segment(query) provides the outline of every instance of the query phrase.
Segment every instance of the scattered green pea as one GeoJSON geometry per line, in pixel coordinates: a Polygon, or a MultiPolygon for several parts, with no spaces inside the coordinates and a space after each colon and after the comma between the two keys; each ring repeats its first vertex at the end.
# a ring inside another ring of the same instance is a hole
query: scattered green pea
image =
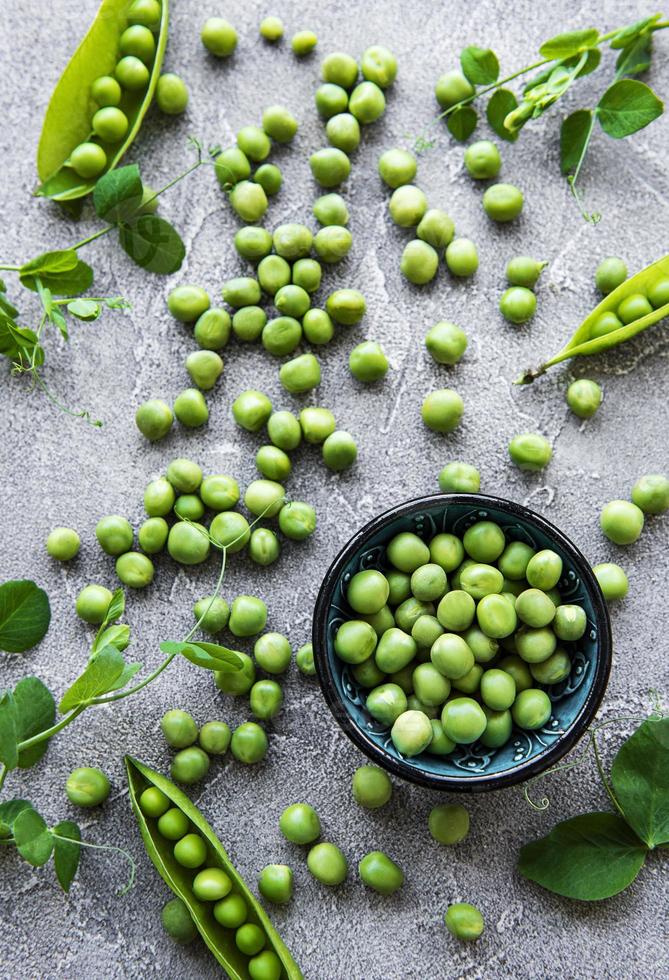
{"type": "Polygon", "coordinates": [[[439,487],[443,493],[478,493],[480,489],[480,473],[473,465],[461,462],[452,462],[445,465],[439,475],[439,487]]]}
{"type": "Polygon", "coordinates": [[[262,37],[271,43],[277,42],[283,37],[284,31],[284,26],[282,20],[276,16],[267,16],[261,20],[259,27],[259,32],[262,37]]]}
{"type": "Polygon", "coordinates": [[[222,597],[213,595],[201,598],[194,604],[193,613],[196,621],[201,629],[211,635],[215,635],[223,630],[227,625],[230,613],[229,605],[222,597]]]}
{"type": "Polygon", "coordinates": [[[364,884],[382,895],[391,895],[398,891],[404,883],[404,875],[400,867],[383,852],[379,851],[372,851],[363,857],[358,865],[359,875],[364,884]]]}
{"type": "Polygon", "coordinates": [[[381,178],[390,188],[395,189],[403,185],[411,184],[417,172],[417,162],[415,156],[407,150],[395,148],[383,153],[379,159],[378,166],[378,171],[381,178]]]}
{"type": "Polygon", "coordinates": [[[200,747],[209,755],[224,755],[227,751],[229,747],[231,739],[231,731],[229,727],[225,722],[219,721],[211,721],[204,724],[200,729],[198,739],[200,747]]]}
{"type": "Polygon", "coordinates": [[[280,545],[276,535],[271,529],[265,528],[255,528],[251,534],[248,543],[248,547],[249,557],[257,564],[264,566],[268,566],[277,560],[280,554],[280,545]]]}
{"type": "Polygon", "coordinates": [[[445,253],[445,261],[450,272],[457,277],[468,277],[472,275],[477,271],[479,264],[478,254],[475,245],[471,240],[464,238],[456,238],[447,245],[445,253]]]}
{"type": "Polygon", "coordinates": [[[593,566],[593,572],[607,602],[620,600],[627,595],[629,588],[629,584],[627,576],[623,569],[615,563],[609,562],[600,564],[593,566]]]}
{"type": "Polygon", "coordinates": [[[290,842],[296,844],[310,844],[320,836],[321,830],[320,820],[315,810],[308,803],[294,803],[283,810],[279,820],[279,828],[283,836],[290,842]]]}
{"type": "Polygon", "coordinates": [[[46,550],[50,557],[60,561],[70,561],[78,555],[81,543],[79,535],[74,529],[66,527],[55,527],[50,532],[46,541],[46,550]]]}
{"type": "Polygon", "coordinates": [[[269,901],[278,904],[287,904],[293,896],[293,871],[286,865],[272,864],[262,869],[258,881],[258,888],[262,896],[269,901]]]}
{"type": "Polygon", "coordinates": [[[454,430],[460,423],[464,410],[464,404],[461,397],[453,389],[443,388],[430,393],[424,400],[421,411],[422,418],[426,425],[435,432],[448,433],[454,430]]]}
{"type": "Polygon", "coordinates": [[[521,191],[512,184],[504,183],[491,185],[485,192],[483,198],[483,207],[489,217],[497,222],[505,223],[513,220],[519,216],[523,208],[524,199],[521,191]]]}
{"type": "Polygon", "coordinates": [[[644,514],[657,515],[664,513],[669,509],[669,478],[661,474],[646,474],[637,481],[632,489],[631,496],[633,503],[642,510],[644,514]]]}
{"type": "Polygon", "coordinates": [[[349,218],[349,213],[345,202],[339,194],[335,193],[329,193],[318,198],[315,202],[312,209],[314,216],[321,225],[326,226],[334,225],[343,226],[347,225],[349,218]]]}
{"type": "Polygon", "coordinates": [[[262,126],[266,134],[277,142],[282,143],[290,142],[294,137],[299,127],[298,122],[286,107],[279,105],[274,105],[264,109],[262,120],[262,126]]]}
{"type": "Polygon", "coordinates": [[[601,404],[603,396],[601,387],[594,381],[587,379],[578,379],[570,384],[566,393],[566,400],[569,407],[574,414],[583,419],[591,418],[596,412],[601,404]]]}
{"type": "Polygon", "coordinates": [[[226,20],[220,17],[211,17],[205,23],[201,32],[202,43],[209,52],[217,57],[229,57],[236,49],[238,38],[235,28],[226,20]]]}
{"type": "Polygon", "coordinates": [[[538,261],[529,256],[520,255],[513,258],[507,263],[505,272],[508,284],[512,286],[518,286],[533,289],[536,284],[541,273],[548,263],[543,261],[538,261]]]}
{"type": "Polygon", "coordinates": [[[291,47],[294,54],[298,57],[304,57],[311,53],[318,43],[317,37],[312,31],[304,30],[295,34],[291,41],[291,47]]]}
{"type": "Polygon", "coordinates": [[[513,462],[522,470],[537,471],[543,469],[550,461],[552,457],[552,447],[546,438],[536,433],[525,433],[514,437],[509,444],[508,451],[513,462]]]}
{"type": "Polygon", "coordinates": [[[182,78],[174,73],[165,73],[160,75],[156,88],[156,101],[161,111],[169,115],[180,115],[186,110],[189,99],[188,90],[182,78]]]}
{"type": "Polygon", "coordinates": [[[352,375],[359,381],[367,383],[372,383],[382,379],[386,376],[389,367],[387,359],[380,345],[372,341],[366,341],[353,348],[349,356],[349,367],[352,375]]]}
{"type": "Polygon", "coordinates": [[[78,594],[75,606],[77,615],[85,622],[94,625],[99,625],[104,620],[113,596],[111,590],[99,585],[91,584],[84,587],[78,594]]]}
{"type": "Polygon", "coordinates": [[[200,390],[193,388],[188,388],[181,392],[174,401],[174,413],[177,419],[184,425],[189,428],[199,427],[203,425],[208,421],[209,415],[207,404],[200,390]]]}
{"type": "Polygon", "coordinates": [[[457,804],[442,804],[433,808],[429,814],[428,823],[430,833],[434,840],[445,845],[452,845],[460,842],[469,834],[470,822],[469,813],[464,806],[457,804]]]}
{"type": "Polygon", "coordinates": [[[414,185],[410,184],[403,184],[395,189],[390,199],[388,206],[391,218],[398,226],[407,228],[417,226],[427,211],[428,203],[424,192],[414,185]]]}
{"type": "Polygon", "coordinates": [[[464,941],[473,941],[478,939],[484,931],[484,918],[476,907],[467,903],[456,903],[449,906],[445,914],[445,923],[448,930],[455,938],[464,941]]]}
{"type": "Polygon", "coordinates": [[[336,187],[346,180],[350,173],[350,162],[348,156],[343,151],[333,146],[316,151],[310,156],[309,161],[312,174],[319,185],[324,188],[336,187]]]}
{"type": "Polygon", "coordinates": [[[536,295],[529,289],[523,286],[513,286],[504,291],[500,299],[499,306],[500,311],[506,320],[514,324],[522,324],[527,322],[534,316],[536,309],[536,295]]]}
{"type": "Polygon", "coordinates": [[[439,321],[427,333],[425,339],[426,348],[432,357],[437,363],[453,365],[459,362],[467,348],[468,342],[465,332],[458,326],[447,321],[439,321]]]}
{"type": "Polygon", "coordinates": [[[600,262],[595,273],[595,281],[597,288],[603,295],[607,295],[624,282],[628,276],[628,271],[625,263],[622,259],[615,257],[607,257],[600,262]]]}
{"type": "Polygon", "coordinates": [[[213,350],[200,350],[189,353],[185,366],[192,381],[201,390],[211,390],[215,385],[223,370],[223,359],[213,350]]]}
{"type": "Polygon", "coordinates": [[[349,98],[349,112],[363,125],[371,124],[384,114],[386,106],[386,100],[382,89],[372,81],[365,80],[357,85],[353,90],[349,98]]]}
{"type": "Polygon", "coordinates": [[[261,392],[254,389],[250,389],[241,393],[233,403],[232,412],[235,422],[243,428],[250,432],[257,432],[265,425],[272,412],[272,406],[268,397],[261,392]]]}
{"type": "Polygon", "coordinates": [[[348,865],[345,857],[340,849],[334,844],[327,842],[322,842],[313,846],[310,850],[307,857],[307,863],[310,873],[320,882],[329,886],[335,886],[342,883],[346,879],[348,872],[348,865]]]}
{"type": "Polygon", "coordinates": [[[459,102],[470,97],[474,94],[474,90],[471,84],[459,70],[453,70],[441,75],[438,80],[435,87],[435,96],[442,109],[447,109],[459,102]]]}
{"type": "Polygon", "coordinates": [[[67,797],[75,805],[87,808],[100,805],[108,798],[111,790],[111,785],[108,778],[100,768],[81,767],[73,770],[68,777],[65,786],[67,797]]]}
{"type": "Polygon", "coordinates": [[[600,515],[600,526],[605,535],[614,543],[623,546],[631,544],[637,541],[644,527],[644,512],[634,503],[623,500],[613,500],[604,506],[600,515]]]}
{"type": "Polygon", "coordinates": [[[311,643],[307,643],[298,649],[296,656],[296,664],[300,672],[306,676],[314,676],[316,672],[314,658],[313,647],[311,643]]]}
{"type": "Polygon", "coordinates": [[[332,412],[328,409],[321,407],[307,407],[300,412],[299,421],[300,427],[306,441],[311,444],[319,444],[324,442],[327,437],[335,431],[336,427],[336,421],[332,412]]]}
{"type": "Polygon", "coordinates": [[[408,242],[403,251],[400,266],[401,271],[407,280],[416,285],[423,285],[435,278],[438,269],[439,257],[435,249],[425,241],[418,239],[408,242]]]}
{"type": "Polygon", "coordinates": [[[266,734],[260,726],[253,722],[247,722],[237,726],[232,735],[230,749],[235,759],[240,762],[251,765],[256,764],[265,758],[268,747],[268,742],[266,734]]]}
{"type": "Polygon", "coordinates": [[[464,162],[469,175],[476,180],[486,180],[497,176],[501,168],[501,158],[498,147],[490,140],[481,140],[475,142],[466,148],[464,154],[464,162]]]}
{"type": "Polygon", "coordinates": [[[330,469],[337,472],[350,468],[357,459],[358,452],[357,445],[351,434],[344,430],[336,430],[324,440],[322,447],[322,455],[325,465],[330,469]]]}

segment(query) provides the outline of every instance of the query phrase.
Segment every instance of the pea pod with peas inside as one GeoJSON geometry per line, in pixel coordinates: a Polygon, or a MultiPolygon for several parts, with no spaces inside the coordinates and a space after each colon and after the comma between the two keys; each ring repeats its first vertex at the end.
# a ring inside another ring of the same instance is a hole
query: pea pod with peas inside
{"type": "Polygon", "coordinates": [[[516,384],[529,384],[543,374],[551,367],[570,358],[602,353],[623,343],[669,316],[669,254],[630,278],[609,293],[585,319],[562,350],[534,370],[528,370],[516,380],[516,384]]]}
{"type": "Polygon", "coordinates": [[[136,0],[102,0],[95,19],[64,71],[52,94],[45,116],[37,152],[37,167],[40,183],[34,194],[60,201],[69,201],[86,196],[93,190],[98,177],[118,164],[134,140],[153,98],[160,72],[168,36],[168,0],[152,5],[158,18],[148,26],[139,12],[136,0]]]}
{"type": "Polygon", "coordinates": [[[187,908],[195,926],[210,950],[232,980],[246,980],[257,975],[252,966],[253,959],[240,948],[245,943],[236,941],[238,930],[253,926],[253,932],[264,941],[257,951],[265,960],[271,959],[276,967],[276,976],[282,980],[303,980],[303,975],[266,913],[235,868],[222,845],[201,813],[183,792],[168,779],[130,756],[125,756],[131,804],[149,857],[164,881],[187,908]],[[160,833],[161,818],[168,815],[180,817],[169,822],[170,826],[179,823],[183,832],[175,843],[174,834],[160,833]],[[205,869],[211,874],[200,877],[205,869]]]}

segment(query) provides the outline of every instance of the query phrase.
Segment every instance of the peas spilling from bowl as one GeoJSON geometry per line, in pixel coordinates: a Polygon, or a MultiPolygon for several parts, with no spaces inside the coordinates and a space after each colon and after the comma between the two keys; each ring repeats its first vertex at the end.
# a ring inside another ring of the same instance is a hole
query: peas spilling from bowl
{"type": "Polygon", "coordinates": [[[401,532],[386,545],[384,568],[368,568],[353,575],[345,591],[351,615],[338,629],[333,643],[338,658],[350,665],[353,679],[366,693],[366,708],[372,720],[390,731],[392,741],[398,753],[409,758],[424,753],[447,756],[459,746],[478,742],[490,750],[502,747],[511,737],[514,727],[532,731],[547,725],[553,709],[549,690],[569,678],[572,667],[571,652],[588,627],[583,607],[562,601],[558,588],[563,568],[561,556],[549,549],[537,551],[524,542],[508,539],[501,526],[483,519],[469,527],[462,537],[442,532],[427,542],[412,532],[401,532]]]}

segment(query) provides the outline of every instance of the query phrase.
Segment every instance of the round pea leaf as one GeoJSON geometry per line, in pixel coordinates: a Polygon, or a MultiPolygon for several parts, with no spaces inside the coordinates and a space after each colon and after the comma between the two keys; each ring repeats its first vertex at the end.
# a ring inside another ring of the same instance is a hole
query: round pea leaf
{"type": "Polygon", "coordinates": [[[487,121],[496,134],[505,140],[512,142],[517,140],[518,132],[507,129],[504,124],[505,118],[519,106],[515,94],[508,89],[499,88],[491,97],[487,105],[486,111],[487,121]]]}
{"type": "Polygon", "coordinates": [[[561,172],[565,175],[574,172],[577,168],[589,139],[593,123],[593,115],[590,110],[582,109],[576,111],[564,119],[560,133],[560,154],[561,172]]]}
{"type": "Polygon", "coordinates": [[[447,127],[452,136],[457,140],[461,142],[466,141],[476,128],[478,116],[476,111],[471,106],[465,106],[457,109],[446,117],[447,127]]]}
{"type": "Polygon", "coordinates": [[[663,113],[664,105],[649,86],[635,79],[626,78],[613,83],[603,95],[597,107],[597,112],[601,128],[610,136],[617,139],[626,137],[646,127],[663,113]]]}
{"type": "Polygon", "coordinates": [[[23,858],[34,866],[41,866],[49,860],[54,847],[54,839],[44,820],[38,812],[32,808],[26,808],[16,816],[13,826],[13,834],[17,849],[23,858]]]}
{"type": "Polygon", "coordinates": [[[550,60],[567,58],[595,45],[600,37],[597,29],[593,28],[578,31],[563,33],[555,36],[542,44],[538,51],[543,57],[550,60]]]}
{"type": "Polygon", "coordinates": [[[54,839],[54,860],[56,875],[59,883],[65,892],[69,892],[70,886],[78,868],[81,852],[81,848],[78,843],[81,839],[80,827],[74,822],[69,820],[64,820],[55,825],[53,829],[54,839]]]}
{"type": "Polygon", "coordinates": [[[12,580],[0,585],[0,650],[15,653],[29,650],[40,642],[48,630],[51,614],[47,594],[31,580],[12,580]]]}
{"type": "Polygon", "coordinates": [[[484,49],[474,46],[469,46],[461,51],[460,59],[463,75],[474,85],[488,85],[494,83],[499,75],[499,60],[492,49],[484,49]]]}
{"type": "Polygon", "coordinates": [[[669,717],[648,719],[623,743],[612,764],[611,779],[615,795],[624,812],[626,820],[636,833],[650,848],[669,843],[669,717]]]}

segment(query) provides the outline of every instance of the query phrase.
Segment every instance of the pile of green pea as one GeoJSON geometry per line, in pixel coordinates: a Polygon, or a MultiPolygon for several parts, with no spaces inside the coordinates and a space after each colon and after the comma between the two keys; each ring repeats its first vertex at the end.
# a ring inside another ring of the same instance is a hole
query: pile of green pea
{"type": "Polygon", "coordinates": [[[210,756],[224,756],[229,749],[236,760],[250,766],[264,760],[268,747],[267,735],[261,726],[254,722],[244,722],[232,731],[226,722],[218,720],[207,721],[199,729],[192,716],[184,710],[172,709],[164,714],[160,723],[161,730],[169,746],[177,750],[170,767],[171,777],[175,782],[187,785],[195,784],[206,776],[210,767],[210,756]]]}
{"type": "MultiPolygon", "coordinates": [[[[604,336],[651,313],[656,309],[669,303],[669,278],[660,275],[647,289],[645,293],[639,292],[631,293],[621,300],[615,309],[601,313],[591,326],[590,337],[595,338],[604,336]]],[[[607,257],[600,262],[595,274],[595,281],[598,289],[605,297],[627,280],[628,272],[625,262],[617,257],[607,257]]]]}
{"type": "Polygon", "coordinates": [[[637,541],[644,529],[645,517],[661,515],[669,510],[669,478],[662,474],[645,474],[635,483],[630,494],[631,500],[618,499],[608,502],[603,508],[600,514],[600,527],[608,539],[619,546],[627,546],[637,541]]]}
{"type": "Polygon", "coordinates": [[[562,683],[571,672],[570,646],[582,637],[588,625],[584,609],[577,605],[562,602],[557,586],[562,573],[562,558],[550,548],[537,552],[525,542],[508,540],[501,526],[485,519],[470,526],[461,538],[452,533],[440,533],[427,542],[409,531],[398,534],[388,543],[385,553],[386,570],[368,569],[354,574],[345,590],[352,617],[340,625],[334,639],[335,655],[351,666],[352,679],[366,691],[366,707],[373,720],[389,729],[396,750],[407,758],[424,752],[446,756],[458,746],[478,742],[493,750],[508,742],[514,725],[527,731],[542,728],[551,717],[551,700],[543,687],[562,683]]]}

